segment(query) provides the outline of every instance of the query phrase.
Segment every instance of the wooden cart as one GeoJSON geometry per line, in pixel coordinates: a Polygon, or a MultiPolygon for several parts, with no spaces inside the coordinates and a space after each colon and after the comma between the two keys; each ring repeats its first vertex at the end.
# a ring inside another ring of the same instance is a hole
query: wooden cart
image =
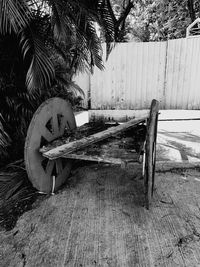
{"type": "Polygon", "coordinates": [[[157,100],[152,100],[150,110],[147,116],[138,117],[117,126],[111,127],[105,130],[77,140],[52,147],[47,144],[53,141],[62,138],[65,130],[74,130],[76,126],[75,118],[70,104],[64,100],[59,98],[51,98],[42,104],[35,113],[29,127],[25,144],[25,163],[29,178],[35,188],[44,193],[51,193],[57,190],[66,180],[70,174],[73,160],[85,160],[115,164],[125,167],[129,164],[135,162],[143,164],[144,190],[146,207],[149,208],[153,194],[156,156],[156,142],[158,114],[159,104],[157,100]],[[140,140],[138,149],[123,149],[125,142],[124,137],[127,142],[126,133],[129,130],[128,144],[131,145],[131,139],[130,132],[139,127],[145,131],[144,139],[140,140]],[[108,142],[107,151],[102,143],[103,139],[108,142]],[[114,139],[118,138],[118,146],[116,146],[114,139]],[[102,151],[104,152],[95,154],[94,151],[102,151]],[[98,144],[100,144],[96,150],[93,147],[98,144]],[[125,133],[123,138],[121,133],[125,133]]]}

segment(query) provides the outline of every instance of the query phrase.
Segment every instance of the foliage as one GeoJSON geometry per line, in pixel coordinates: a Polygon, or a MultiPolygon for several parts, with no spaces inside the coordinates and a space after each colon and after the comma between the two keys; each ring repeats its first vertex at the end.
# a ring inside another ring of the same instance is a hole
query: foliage
{"type": "Polygon", "coordinates": [[[23,153],[24,141],[29,123],[37,107],[45,100],[50,97],[59,96],[70,100],[73,106],[79,102],[80,102],[80,97],[76,96],[76,91],[79,91],[81,96],[81,89],[71,81],[71,78],[66,71],[66,67],[54,58],[55,79],[55,83],[51,86],[49,90],[36,90],[30,94],[25,87],[26,71],[26,66],[20,52],[19,46],[15,45],[18,43],[18,39],[15,34],[5,36],[0,39],[0,56],[1,60],[0,69],[0,131],[1,136],[0,149],[1,166],[7,161],[9,156],[9,161],[15,160],[23,157],[23,153]]]}
{"type": "Polygon", "coordinates": [[[199,0],[137,0],[133,1],[129,0],[109,0],[112,9],[110,8],[110,13],[113,20],[115,33],[115,41],[128,41],[132,40],[145,42],[152,41],[160,41],[170,39],[180,38],[185,37],[186,33],[186,29],[190,23],[200,16],[200,4],[199,0]]]}
{"type": "Polygon", "coordinates": [[[95,26],[95,22],[100,24],[106,39],[109,42],[113,40],[112,32],[113,26],[109,14],[105,14],[106,8],[105,1],[101,0],[97,1],[77,1],[56,1],[14,0],[2,0],[0,3],[0,116],[0,133],[1,137],[0,148],[0,152],[1,164],[5,155],[12,154],[12,159],[19,156],[10,152],[11,146],[15,149],[15,142],[20,148],[17,154],[21,155],[24,140],[29,122],[34,112],[41,103],[47,98],[54,96],[61,96],[69,99],[74,105],[81,101],[82,94],[75,96],[76,91],[81,92],[80,88],[72,82],[72,78],[75,73],[87,69],[91,71],[94,65],[101,69],[103,68],[101,56],[102,53],[100,40],[97,35],[95,26]]]}
{"type": "MultiPolygon", "coordinates": [[[[48,0],[1,0],[0,3],[0,153],[1,167],[7,163],[23,158],[24,143],[29,123],[35,111],[40,104],[49,97],[60,96],[69,100],[73,106],[79,104],[82,96],[80,88],[72,82],[73,75],[78,71],[92,71],[94,65],[103,70],[101,42],[97,34],[95,22],[100,25],[109,47],[109,43],[113,41],[113,23],[107,11],[106,0],[68,0],[64,1],[48,0]]],[[[10,198],[19,201],[23,198],[24,182],[28,179],[24,169],[22,173],[18,170],[9,170],[10,174],[6,176],[7,181],[2,181],[4,176],[0,177],[1,190],[0,191],[0,198],[4,195],[11,195],[5,202],[10,204],[4,209],[8,211],[11,206],[10,198]]],[[[7,167],[4,171],[8,172],[7,167]]]]}
{"type": "Polygon", "coordinates": [[[39,88],[40,89],[48,88],[55,80],[55,71],[52,59],[49,53],[49,48],[54,49],[68,66],[70,70],[74,71],[84,66],[90,67],[95,65],[102,69],[103,67],[101,57],[101,46],[100,41],[97,35],[94,22],[99,23],[105,34],[106,40],[111,41],[113,25],[108,13],[104,15],[106,9],[105,0],[86,1],[84,0],[65,1],[45,0],[41,1],[27,0],[2,0],[0,6],[0,35],[4,36],[7,34],[14,34],[18,36],[22,54],[27,63],[26,78],[26,82],[27,88],[31,91],[39,88]]]}
{"type": "Polygon", "coordinates": [[[27,174],[25,170],[23,160],[20,160],[6,166],[3,171],[0,172],[0,182],[1,186],[0,195],[0,226],[4,227],[6,230],[10,230],[14,227],[17,220],[20,215],[25,211],[29,210],[32,206],[33,203],[38,195],[36,191],[31,185],[27,177],[27,174]]]}
{"type": "Polygon", "coordinates": [[[136,39],[142,41],[160,41],[169,39],[173,39],[185,37],[186,33],[186,29],[190,23],[198,17],[200,13],[200,5],[198,0],[142,0],[136,4],[134,10],[132,10],[132,23],[128,26],[129,30],[136,39]]]}
{"type": "Polygon", "coordinates": [[[127,24],[128,18],[131,11],[134,6],[134,3],[138,1],[126,0],[107,0],[107,7],[110,18],[111,17],[114,28],[114,38],[115,42],[125,42],[128,40],[127,37],[127,28],[128,30],[127,24]]]}

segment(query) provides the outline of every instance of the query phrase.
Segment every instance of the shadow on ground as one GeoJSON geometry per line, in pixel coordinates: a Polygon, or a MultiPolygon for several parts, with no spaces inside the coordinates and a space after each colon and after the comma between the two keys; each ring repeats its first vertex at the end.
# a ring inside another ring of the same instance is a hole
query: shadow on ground
{"type": "Polygon", "coordinates": [[[157,151],[158,153],[157,160],[178,161],[190,161],[188,162],[195,161],[200,161],[200,136],[191,133],[177,132],[160,131],[158,134],[158,142],[157,151]]]}

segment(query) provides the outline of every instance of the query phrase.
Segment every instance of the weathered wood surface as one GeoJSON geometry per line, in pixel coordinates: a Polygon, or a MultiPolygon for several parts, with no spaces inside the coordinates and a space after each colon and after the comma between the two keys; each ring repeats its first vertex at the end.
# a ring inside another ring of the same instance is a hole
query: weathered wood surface
{"type": "Polygon", "coordinates": [[[88,161],[92,161],[100,163],[108,163],[117,165],[121,165],[121,167],[123,167],[127,165],[128,163],[137,162],[139,163],[138,158],[139,157],[133,157],[133,159],[125,160],[124,160],[120,158],[104,157],[94,156],[90,156],[83,154],[67,154],[62,157],[69,159],[75,159],[88,161]]]}
{"type": "Polygon", "coordinates": [[[120,165],[123,167],[129,163],[138,162],[139,164],[141,147],[142,147],[145,139],[146,130],[145,126],[139,129],[134,129],[127,134],[133,134],[134,130],[141,135],[140,141],[136,135],[136,134],[130,137],[126,137],[119,134],[116,138],[114,137],[92,145],[88,147],[78,151],[74,154],[67,154],[62,157],[72,159],[77,159],[81,160],[101,162],[115,164],[120,165]]]}
{"type": "Polygon", "coordinates": [[[43,157],[39,150],[42,145],[62,136],[66,127],[71,130],[76,128],[76,124],[74,115],[70,103],[60,98],[56,97],[55,98],[51,98],[46,101],[42,103],[35,113],[32,119],[28,129],[25,145],[24,156],[25,154],[25,164],[28,176],[34,187],[38,190],[46,193],[50,193],[53,189],[58,189],[61,184],[64,183],[70,173],[71,167],[71,162],[66,160],[65,164],[61,164],[61,159],[54,161],[49,161],[43,157]],[[55,178],[55,185],[52,179],[53,175],[55,178]]]}
{"type": "Polygon", "coordinates": [[[148,120],[147,129],[147,133],[145,151],[145,157],[146,155],[145,162],[145,172],[146,172],[144,177],[145,189],[146,206],[148,209],[151,202],[151,201],[153,193],[154,177],[155,169],[155,154],[156,144],[157,128],[157,124],[159,107],[159,103],[155,98],[152,102],[150,111],[150,115],[148,120]]]}
{"type": "Polygon", "coordinates": [[[147,110],[90,110],[88,111],[89,117],[89,121],[99,121],[97,120],[109,121],[126,122],[131,120],[132,119],[137,118],[142,116],[143,117],[149,116],[149,109],[147,110]]]}
{"type": "Polygon", "coordinates": [[[83,138],[80,140],[74,141],[57,147],[52,149],[46,150],[48,149],[44,148],[40,149],[40,152],[42,152],[44,157],[46,157],[50,159],[55,159],[61,157],[62,157],[66,154],[72,153],[80,149],[82,149],[102,140],[109,138],[111,136],[116,135],[116,134],[127,130],[135,126],[140,123],[144,122],[148,117],[146,116],[147,117],[142,117],[135,119],[131,120],[128,122],[124,124],[119,125],[115,127],[112,127],[102,132],[94,134],[90,136],[83,138]]]}

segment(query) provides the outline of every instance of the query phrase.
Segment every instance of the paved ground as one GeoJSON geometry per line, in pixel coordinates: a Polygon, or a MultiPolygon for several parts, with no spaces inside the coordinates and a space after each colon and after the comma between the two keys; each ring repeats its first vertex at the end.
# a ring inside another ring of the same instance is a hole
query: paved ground
{"type": "Polygon", "coordinates": [[[200,162],[200,111],[161,111],[159,118],[160,120],[167,119],[183,119],[180,121],[159,121],[158,128],[158,144],[157,149],[158,153],[157,160],[160,161],[186,162],[200,162]],[[195,120],[188,120],[193,119],[195,120]]]}
{"type": "Polygon", "coordinates": [[[165,267],[200,267],[200,166],[192,169],[184,169],[185,162],[199,160],[199,146],[200,140],[199,121],[186,121],[184,122],[159,122],[158,147],[158,161],[166,160],[172,163],[168,169],[166,161],[161,169],[157,168],[156,179],[156,189],[154,193],[154,200],[150,210],[144,209],[143,179],[141,181],[141,165],[137,167],[131,166],[125,170],[115,166],[94,164],[90,165],[85,164],[74,170],[67,184],[56,195],[43,197],[36,202],[33,209],[27,212],[19,219],[15,228],[8,232],[0,231],[0,267],[7,267],[84,267],[134,267],[152,267],[156,266],[165,267]],[[176,169],[176,162],[184,162],[179,169],[176,169]]]}
{"type": "Polygon", "coordinates": [[[140,178],[142,170],[138,167],[123,169],[116,167],[94,164],[78,168],[67,185],[53,196],[46,197],[35,203],[34,209],[26,213],[19,219],[15,228],[8,232],[0,231],[0,267],[7,267],[141,267],[200,267],[200,182],[198,178],[200,174],[199,169],[173,169],[169,171],[156,172],[156,190],[154,194],[154,201],[150,210],[144,208],[143,182],[140,178]]]}

